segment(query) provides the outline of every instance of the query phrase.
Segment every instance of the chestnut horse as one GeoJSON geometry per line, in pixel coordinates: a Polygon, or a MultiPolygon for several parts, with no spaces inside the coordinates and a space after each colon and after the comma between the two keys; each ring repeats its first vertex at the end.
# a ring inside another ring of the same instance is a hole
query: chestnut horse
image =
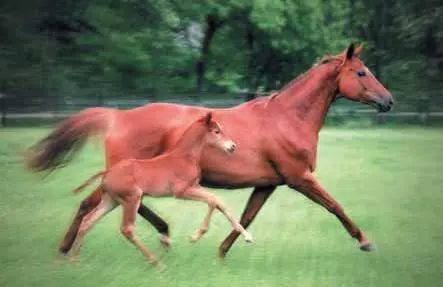
{"type": "MultiPolygon", "coordinates": [[[[198,117],[211,110],[238,146],[235,157],[206,148],[201,159],[202,185],[229,189],[255,187],[243,212],[240,223],[247,228],[277,186],[285,184],[303,194],[336,216],[350,235],[358,240],[361,251],[372,251],[374,247],[359,228],[347,215],[342,207],[320,184],[313,175],[316,165],[319,133],[331,104],[340,96],[356,102],[372,105],[382,112],[388,112],[394,103],[390,93],[374,76],[359,58],[363,46],[355,47],[353,42],[342,54],[325,58],[270,97],[259,98],[229,109],[215,109],[163,103],[152,104],[125,111],[106,108],[95,108],[87,109],[65,120],[53,132],[29,149],[28,166],[32,171],[51,171],[67,163],[75,151],[79,150],[91,135],[104,135],[107,167],[127,158],[151,158],[164,152],[174,144],[188,125],[198,117]]],[[[100,187],[82,202],[74,220],[60,245],[59,250],[65,254],[71,247],[83,217],[100,202],[101,192],[100,187]]],[[[160,233],[168,235],[167,223],[141,203],[138,212],[155,226],[160,233]]],[[[238,232],[233,230],[219,247],[219,256],[224,257],[238,236],[238,232]]]]}
{"type": "Polygon", "coordinates": [[[106,170],[95,174],[73,192],[78,193],[98,178],[102,177],[100,188],[102,192],[101,201],[92,211],[85,216],[81,224],[73,246],[73,252],[74,256],[78,255],[85,235],[101,218],[120,204],[123,209],[123,217],[120,230],[127,240],[134,244],[151,263],[161,268],[162,264],[158,261],[154,253],[150,252],[136,236],[134,230],[137,211],[143,196],[161,197],[172,196],[180,199],[202,201],[207,203],[209,208],[202,225],[191,238],[193,242],[199,240],[208,229],[213,212],[217,209],[224,214],[235,230],[243,234],[247,242],[252,242],[252,237],[234,218],[226,209],[223,203],[218,197],[202,188],[199,184],[201,175],[201,170],[199,165],[202,152],[206,146],[213,146],[227,153],[232,153],[235,149],[235,143],[226,137],[220,125],[212,119],[212,115],[210,111],[204,116],[198,119],[187,128],[174,147],[169,151],[151,159],[129,159],[123,160],[106,170]]]}

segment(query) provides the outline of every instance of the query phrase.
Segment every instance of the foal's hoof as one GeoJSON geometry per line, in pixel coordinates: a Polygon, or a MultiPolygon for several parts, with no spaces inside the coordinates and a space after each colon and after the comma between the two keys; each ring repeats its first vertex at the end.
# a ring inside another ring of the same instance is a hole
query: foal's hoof
{"type": "Polygon", "coordinates": [[[79,259],[79,255],[70,255],[67,257],[69,262],[74,263],[78,261],[79,259]]]}
{"type": "Polygon", "coordinates": [[[171,246],[171,242],[170,238],[166,235],[162,234],[160,237],[160,242],[163,246],[164,247],[169,249],[171,246]]]}
{"type": "Polygon", "coordinates": [[[359,247],[361,251],[371,252],[376,250],[376,249],[375,245],[368,241],[364,242],[359,244],[361,245],[359,247]]]}
{"type": "Polygon", "coordinates": [[[166,266],[160,261],[155,261],[157,262],[153,263],[155,266],[158,272],[162,272],[166,270],[166,266]]]}
{"type": "Polygon", "coordinates": [[[192,243],[196,243],[200,238],[199,236],[193,235],[189,237],[189,241],[192,243]]]}
{"type": "Polygon", "coordinates": [[[244,238],[244,240],[248,243],[253,243],[254,242],[253,237],[249,234],[247,234],[244,238]]]}

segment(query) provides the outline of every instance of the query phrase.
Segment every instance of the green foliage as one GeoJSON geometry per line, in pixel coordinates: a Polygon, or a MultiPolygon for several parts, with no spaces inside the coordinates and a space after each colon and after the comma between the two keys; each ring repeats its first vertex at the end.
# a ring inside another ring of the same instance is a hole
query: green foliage
{"type": "Polygon", "coordinates": [[[439,1],[381,0],[336,0],[290,1],[278,0],[230,1],[124,0],[64,1],[45,0],[34,3],[19,0],[2,2],[0,6],[0,63],[3,68],[0,74],[1,92],[28,96],[31,89],[34,97],[89,95],[100,96],[120,96],[142,94],[155,96],[168,93],[229,92],[279,89],[287,82],[310,67],[315,61],[326,53],[335,54],[343,50],[353,38],[366,44],[365,61],[382,81],[388,83],[398,102],[405,107],[416,106],[413,101],[423,99],[430,103],[442,98],[443,52],[443,6],[439,1]]]}

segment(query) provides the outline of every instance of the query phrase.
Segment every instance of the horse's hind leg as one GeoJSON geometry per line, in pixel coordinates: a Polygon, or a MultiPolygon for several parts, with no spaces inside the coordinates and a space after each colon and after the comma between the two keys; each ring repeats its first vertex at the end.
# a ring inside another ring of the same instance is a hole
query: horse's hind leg
{"type": "Polygon", "coordinates": [[[161,269],[162,265],[157,259],[154,253],[150,252],[143,244],[138,238],[135,234],[134,229],[137,212],[139,206],[141,201],[141,195],[137,194],[137,195],[125,197],[120,202],[122,206],[123,210],[123,217],[121,225],[121,232],[125,238],[126,238],[140,250],[150,263],[154,264],[157,268],[161,269]]]}
{"type": "MultiPolygon", "coordinates": [[[[246,229],[252,222],[266,201],[276,188],[276,186],[267,186],[265,187],[256,187],[253,191],[246,205],[240,220],[240,224],[246,229]]],[[[224,258],[231,247],[240,234],[237,230],[233,230],[225,239],[221,244],[219,248],[219,257],[224,258]]]]}
{"type": "Polygon", "coordinates": [[[82,201],[76,214],[74,219],[68,229],[63,239],[60,243],[59,247],[59,251],[64,254],[67,254],[71,249],[76,238],[81,224],[85,216],[91,212],[101,201],[101,187],[98,187],[95,191],[82,201]]]}
{"type": "Polygon", "coordinates": [[[234,218],[227,210],[221,199],[209,192],[200,187],[201,188],[196,188],[190,189],[185,192],[178,194],[177,197],[185,199],[203,201],[207,203],[211,207],[216,208],[225,215],[225,216],[231,224],[233,228],[242,234],[247,242],[251,242],[253,241],[252,237],[234,218]]]}
{"type": "Polygon", "coordinates": [[[74,257],[78,255],[85,235],[103,216],[113,210],[117,206],[117,202],[116,202],[107,194],[103,194],[102,199],[95,209],[85,216],[82,221],[76,238],[73,244],[73,248],[72,252],[74,257]]]}

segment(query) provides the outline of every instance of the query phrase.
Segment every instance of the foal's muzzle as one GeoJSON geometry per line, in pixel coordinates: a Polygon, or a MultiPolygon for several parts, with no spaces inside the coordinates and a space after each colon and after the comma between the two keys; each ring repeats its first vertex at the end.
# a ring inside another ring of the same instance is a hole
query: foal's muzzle
{"type": "Polygon", "coordinates": [[[227,141],[224,141],[223,144],[223,148],[224,148],[226,152],[231,153],[233,153],[234,152],[236,148],[236,144],[232,141],[231,140],[227,141]]]}

